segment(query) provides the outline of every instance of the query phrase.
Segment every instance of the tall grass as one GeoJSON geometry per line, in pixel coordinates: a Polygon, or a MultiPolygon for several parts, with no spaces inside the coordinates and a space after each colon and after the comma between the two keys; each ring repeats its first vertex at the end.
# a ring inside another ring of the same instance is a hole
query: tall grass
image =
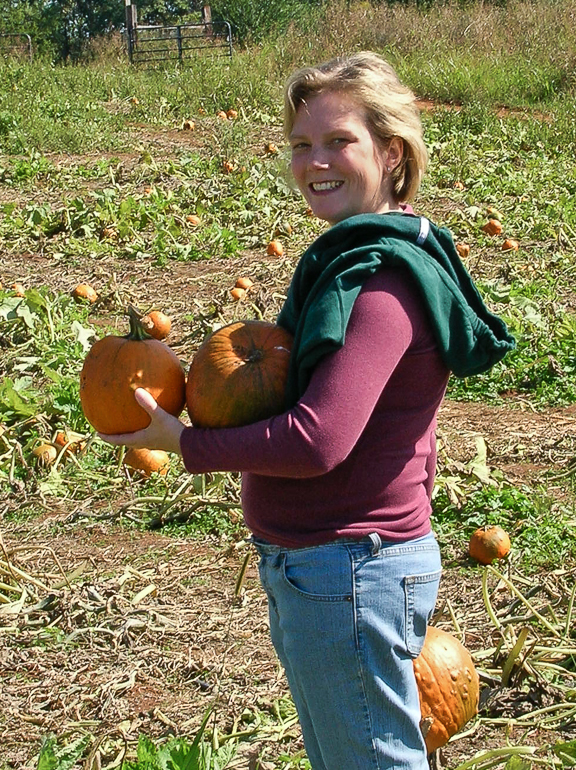
{"type": "MultiPolygon", "coordinates": [[[[269,123],[279,120],[282,82],[294,67],[360,49],[370,49],[383,53],[418,95],[438,101],[551,111],[572,135],[576,92],[576,8],[572,0],[547,1],[511,0],[504,7],[480,2],[462,5],[452,1],[423,10],[412,4],[376,4],[338,0],[322,5],[302,4],[306,11],[292,20],[283,35],[272,33],[257,45],[237,49],[231,61],[191,58],[184,66],[170,65],[158,70],[128,65],[117,37],[99,48],[99,57],[84,66],[71,67],[11,62],[0,62],[0,151],[17,154],[33,147],[41,151],[116,151],[127,143],[121,129],[136,122],[170,125],[201,108],[211,112],[236,103],[252,113],[254,122],[269,123]]],[[[294,12],[295,0],[291,0],[290,12],[294,12]]]]}

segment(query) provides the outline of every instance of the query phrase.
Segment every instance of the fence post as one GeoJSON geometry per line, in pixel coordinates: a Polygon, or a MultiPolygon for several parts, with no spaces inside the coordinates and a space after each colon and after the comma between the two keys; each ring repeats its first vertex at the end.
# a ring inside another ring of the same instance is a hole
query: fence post
{"type": "Polygon", "coordinates": [[[178,55],[178,59],[181,63],[183,59],[182,40],[181,26],[179,25],[178,24],[176,28],[177,32],[177,39],[178,55]]]}
{"type": "Polygon", "coordinates": [[[201,11],[202,23],[207,24],[211,24],[212,20],[211,13],[211,5],[203,5],[201,11]]]}
{"type": "Polygon", "coordinates": [[[127,41],[129,60],[132,64],[134,49],[134,44],[136,41],[137,13],[137,8],[135,2],[133,4],[131,0],[125,0],[125,18],[127,41]]]}

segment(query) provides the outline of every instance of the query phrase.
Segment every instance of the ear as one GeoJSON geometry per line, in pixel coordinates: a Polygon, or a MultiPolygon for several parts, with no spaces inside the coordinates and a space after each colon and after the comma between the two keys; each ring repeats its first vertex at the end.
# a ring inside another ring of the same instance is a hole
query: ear
{"type": "Polygon", "coordinates": [[[389,143],[386,151],[385,166],[393,170],[399,165],[402,159],[403,155],[404,143],[401,137],[393,136],[389,143]]]}

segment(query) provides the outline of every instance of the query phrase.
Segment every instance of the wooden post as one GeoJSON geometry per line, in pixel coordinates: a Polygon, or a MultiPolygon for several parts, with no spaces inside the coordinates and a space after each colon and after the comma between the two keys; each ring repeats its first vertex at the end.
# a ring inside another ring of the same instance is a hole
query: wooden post
{"type": "Polygon", "coordinates": [[[212,20],[211,13],[211,6],[209,5],[204,5],[203,4],[201,13],[202,17],[202,22],[205,24],[211,24],[212,20]]]}
{"type": "Polygon", "coordinates": [[[134,45],[136,42],[137,14],[137,9],[135,0],[125,0],[125,18],[127,41],[128,53],[131,64],[133,62],[134,45]]]}

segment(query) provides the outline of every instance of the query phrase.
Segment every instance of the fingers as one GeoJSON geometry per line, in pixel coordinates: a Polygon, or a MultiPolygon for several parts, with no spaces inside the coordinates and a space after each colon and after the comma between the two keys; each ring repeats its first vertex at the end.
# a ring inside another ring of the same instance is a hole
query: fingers
{"type": "Polygon", "coordinates": [[[118,434],[105,434],[98,432],[96,434],[99,438],[108,443],[117,446],[123,446],[121,445],[137,448],[141,448],[146,447],[146,441],[145,430],[130,433],[118,434]]]}
{"type": "Polygon", "coordinates": [[[158,405],[155,399],[148,391],[143,388],[137,388],[134,393],[135,399],[142,408],[151,416],[152,416],[157,409],[158,405]]]}

